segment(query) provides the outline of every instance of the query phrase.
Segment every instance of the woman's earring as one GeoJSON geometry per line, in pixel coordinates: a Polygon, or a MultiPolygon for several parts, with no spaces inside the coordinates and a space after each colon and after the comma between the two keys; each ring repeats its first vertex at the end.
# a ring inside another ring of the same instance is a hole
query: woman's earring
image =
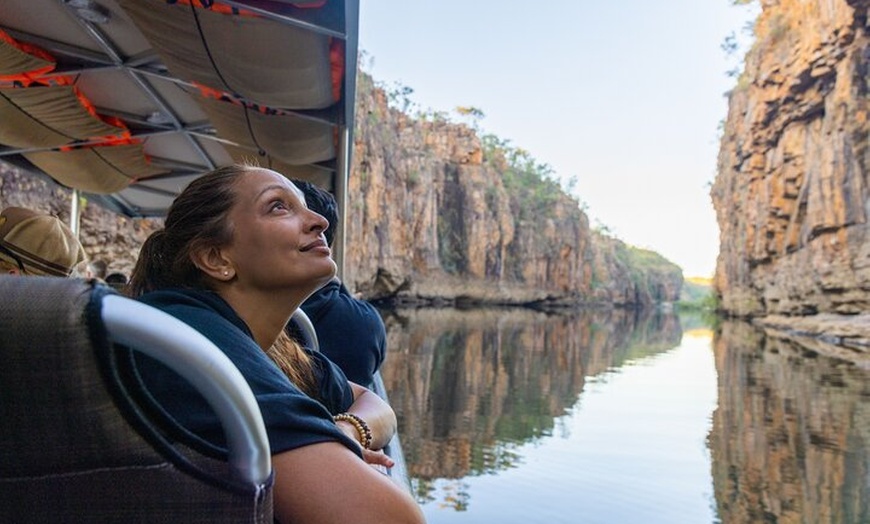
{"type": "Polygon", "coordinates": [[[224,276],[228,276],[229,275],[229,271],[228,270],[224,270],[223,273],[224,276]]]}

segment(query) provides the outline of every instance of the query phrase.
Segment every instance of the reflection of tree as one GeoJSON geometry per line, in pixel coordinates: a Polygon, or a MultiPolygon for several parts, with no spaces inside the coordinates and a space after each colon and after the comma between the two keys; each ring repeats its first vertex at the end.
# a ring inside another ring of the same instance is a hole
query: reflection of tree
{"type": "Polygon", "coordinates": [[[461,480],[456,480],[446,484],[442,488],[445,495],[442,507],[448,507],[458,511],[467,511],[471,493],[468,492],[469,484],[461,480]]]}
{"type": "MultiPolygon", "coordinates": [[[[554,433],[557,419],[576,403],[587,377],[620,366],[625,361],[669,350],[680,342],[679,320],[672,314],[623,311],[573,311],[561,315],[524,309],[468,310],[431,309],[390,312],[386,314],[389,354],[383,373],[391,401],[399,416],[403,447],[411,475],[415,478],[418,501],[430,500],[433,487],[426,479],[454,479],[506,470],[523,461],[517,451],[520,445],[554,433]]],[[[449,504],[461,504],[460,490],[455,491],[449,504]]]]}
{"type": "Polygon", "coordinates": [[[722,523],[765,522],[825,523],[870,523],[870,447],[870,376],[852,364],[819,356],[811,350],[786,341],[766,337],[747,323],[726,322],[721,325],[714,344],[719,384],[719,405],[713,416],[713,424],[709,439],[716,501],[722,523]]]}
{"type": "Polygon", "coordinates": [[[522,457],[516,452],[517,444],[496,441],[488,445],[474,446],[473,451],[471,472],[474,474],[488,474],[513,468],[522,463],[522,457]]]}
{"type": "Polygon", "coordinates": [[[442,493],[442,501],[438,505],[443,508],[450,508],[456,511],[467,511],[470,499],[469,484],[461,479],[456,479],[445,481],[438,481],[434,479],[414,478],[411,481],[411,489],[417,501],[422,504],[433,502],[436,500],[434,493],[440,490],[442,493]]]}
{"type": "Polygon", "coordinates": [[[435,491],[435,482],[433,479],[415,478],[411,480],[411,484],[412,492],[419,503],[428,503],[436,500],[433,494],[435,491]]]}

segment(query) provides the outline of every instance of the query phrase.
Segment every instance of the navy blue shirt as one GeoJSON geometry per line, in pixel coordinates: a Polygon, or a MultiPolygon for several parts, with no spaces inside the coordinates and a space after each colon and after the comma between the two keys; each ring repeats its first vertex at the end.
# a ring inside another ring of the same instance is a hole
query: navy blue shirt
{"type": "Polygon", "coordinates": [[[371,385],[373,376],[384,360],[386,349],[386,334],[384,324],[377,310],[368,302],[354,298],[339,280],[332,279],[304,302],[301,307],[315,327],[321,352],[340,367],[350,381],[367,387],[371,385]]]}
{"type": "MultiPolygon", "coordinates": [[[[250,385],[262,413],[272,454],[320,442],[339,441],[359,455],[359,447],[334,425],[332,415],[346,411],[353,402],[353,393],[343,373],[323,355],[309,351],[318,382],[318,399],[313,399],[297,388],[255,342],[248,326],[220,296],[211,291],[184,289],[168,289],[145,294],[139,300],[178,318],[206,336],[230,358],[250,385]]],[[[144,383],[155,398],[180,424],[211,443],[225,448],[225,438],[218,419],[203,397],[182,378],[155,360],[144,356],[137,356],[137,367],[144,383]]]]}

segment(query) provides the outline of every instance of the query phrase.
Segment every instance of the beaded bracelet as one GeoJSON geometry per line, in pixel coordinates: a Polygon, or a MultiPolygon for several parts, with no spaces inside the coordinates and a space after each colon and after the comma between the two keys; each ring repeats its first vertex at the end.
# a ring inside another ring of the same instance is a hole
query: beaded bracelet
{"type": "Polygon", "coordinates": [[[334,416],[333,419],[335,422],[344,421],[349,423],[354,426],[358,434],[360,443],[364,449],[369,450],[372,442],[372,433],[366,422],[358,416],[350,413],[345,412],[334,416]]]}

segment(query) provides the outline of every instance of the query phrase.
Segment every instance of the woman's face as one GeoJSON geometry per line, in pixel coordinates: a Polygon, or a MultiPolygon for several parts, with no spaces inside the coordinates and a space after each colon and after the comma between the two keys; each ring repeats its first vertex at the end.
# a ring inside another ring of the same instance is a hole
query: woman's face
{"type": "Polygon", "coordinates": [[[328,225],[326,219],[306,207],[303,194],[287,179],[276,172],[265,169],[256,169],[245,173],[235,186],[236,201],[229,214],[232,231],[232,242],[221,250],[232,264],[238,284],[258,290],[296,289],[309,293],[334,276],[336,267],[323,234],[328,225]]]}

